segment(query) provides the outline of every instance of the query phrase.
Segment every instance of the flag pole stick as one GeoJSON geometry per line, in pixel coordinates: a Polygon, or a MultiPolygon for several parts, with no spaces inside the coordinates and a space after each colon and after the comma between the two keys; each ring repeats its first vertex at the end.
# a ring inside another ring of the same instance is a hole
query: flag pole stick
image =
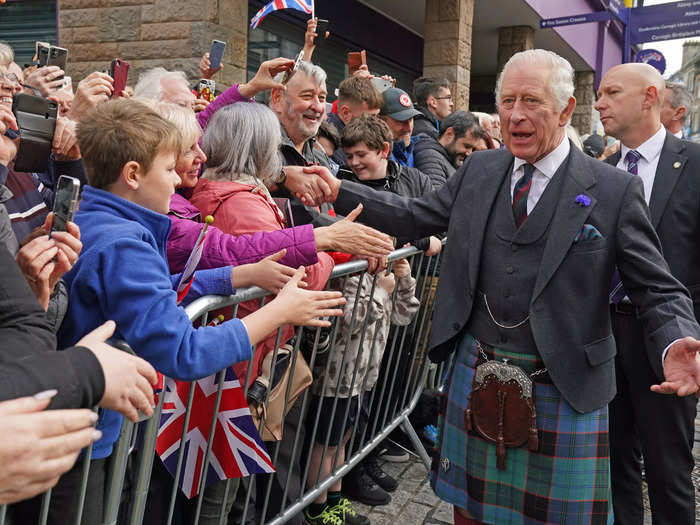
{"type": "Polygon", "coordinates": [[[315,0],[312,0],[311,4],[312,14],[311,12],[311,17],[312,19],[315,18],[315,0]]]}

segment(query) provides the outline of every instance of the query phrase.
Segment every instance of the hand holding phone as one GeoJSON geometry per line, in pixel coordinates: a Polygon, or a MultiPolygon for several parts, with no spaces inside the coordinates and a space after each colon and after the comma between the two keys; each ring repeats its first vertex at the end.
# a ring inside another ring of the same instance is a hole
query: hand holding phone
{"type": "Polygon", "coordinates": [[[366,56],[366,52],[367,51],[363,50],[358,52],[349,52],[347,55],[347,60],[349,69],[349,73],[352,77],[362,66],[367,66],[366,56]]]}
{"type": "Polygon", "coordinates": [[[209,54],[210,68],[212,70],[215,72],[220,69],[221,63],[226,46],[225,42],[218,40],[213,40],[211,46],[209,54]]]}
{"type": "Polygon", "coordinates": [[[13,98],[12,112],[15,116],[20,133],[20,142],[18,152],[15,161],[15,167],[16,171],[33,172],[43,172],[47,170],[49,156],[51,152],[58,113],[58,103],[49,99],[18,93],[13,98]]]}
{"type": "Polygon", "coordinates": [[[113,80],[112,92],[111,99],[122,97],[122,92],[126,87],[130,65],[130,63],[119,58],[112,59],[110,66],[110,75],[113,80]]]}

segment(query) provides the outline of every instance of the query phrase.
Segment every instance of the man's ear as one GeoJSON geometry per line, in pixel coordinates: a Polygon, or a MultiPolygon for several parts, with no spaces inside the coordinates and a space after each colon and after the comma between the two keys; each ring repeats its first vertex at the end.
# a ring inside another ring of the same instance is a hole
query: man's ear
{"type": "Polygon", "coordinates": [[[428,109],[432,111],[436,106],[437,104],[436,98],[432,95],[429,95],[426,99],[426,105],[428,109]]]}
{"type": "Polygon", "coordinates": [[[141,179],[143,175],[140,164],[135,161],[128,161],[122,168],[120,174],[120,179],[126,186],[134,191],[138,190],[141,179]]]}
{"type": "Polygon", "coordinates": [[[449,127],[444,130],[443,135],[439,138],[439,142],[443,145],[443,147],[447,145],[452,143],[455,139],[455,135],[454,128],[450,127],[449,127]]]}
{"type": "Polygon", "coordinates": [[[560,114],[559,121],[561,127],[565,126],[569,122],[572,115],[575,109],[576,105],[576,100],[572,95],[568,100],[567,104],[560,114]]]}
{"type": "Polygon", "coordinates": [[[674,109],[673,112],[673,118],[674,120],[678,120],[680,121],[685,117],[687,110],[685,106],[678,106],[680,107],[674,109]]]}
{"type": "Polygon", "coordinates": [[[389,142],[383,142],[383,147],[380,153],[383,159],[387,159],[390,153],[392,146],[393,145],[389,142]]]}
{"type": "Polygon", "coordinates": [[[284,92],[283,90],[279,89],[272,89],[270,95],[270,106],[274,108],[277,108],[283,96],[284,92]]]}
{"type": "Polygon", "coordinates": [[[657,90],[656,86],[650,85],[645,89],[645,95],[642,108],[647,109],[651,108],[656,105],[660,108],[663,101],[660,99],[658,90],[657,90]]]}
{"type": "Polygon", "coordinates": [[[341,104],[339,104],[337,109],[339,118],[345,123],[348,124],[351,119],[351,112],[352,114],[350,107],[346,104],[339,105],[341,104]]]}

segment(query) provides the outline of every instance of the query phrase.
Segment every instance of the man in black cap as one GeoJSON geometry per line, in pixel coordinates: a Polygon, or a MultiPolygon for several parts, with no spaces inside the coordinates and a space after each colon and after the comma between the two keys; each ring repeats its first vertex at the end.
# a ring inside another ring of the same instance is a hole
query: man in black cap
{"type": "Polygon", "coordinates": [[[594,133],[585,139],[583,143],[583,151],[590,156],[597,159],[602,160],[601,158],[605,149],[605,139],[601,136],[594,133]]]}
{"type": "Polygon", "coordinates": [[[414,117],[421,114],[414,107],[410,97],[406,92],[398,88],[389,88],[382,93],[383,104],[379,115],[387,124],[391,130],[394,141],[390,158],[403,166],[414,167],[414,161],[413,148],[419,136],[412,137],[414,117]]]}

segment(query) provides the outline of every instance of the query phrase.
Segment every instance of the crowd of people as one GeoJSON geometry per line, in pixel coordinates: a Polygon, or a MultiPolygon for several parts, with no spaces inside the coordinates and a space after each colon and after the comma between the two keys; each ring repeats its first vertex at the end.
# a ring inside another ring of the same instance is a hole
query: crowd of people
{"type": "MultiPolygon", "coordinates": [[[[38,522],[43,492],[52,487],[48,523],[76,523],[82,489],[81,450],[92,445],[81,523],[101,524],[110,459],[124,418],[153,415],[157,372],[180,381],[200,379],[232,366],[254,407],[271,389],[271,356],[279,349],[312,360],[309,415],[303,420],[298,402],[284,408],[277,450],[273,490],[258,488],[253,503],[271,516],[328,477],[345,455],[355,423],[366,424],[378,408],[368,401],[388,363],[383,359],[391,327],[411,324],[418,309],[415,270],[405,259],[385,262],[393,249],[413,245],[430,257],[441,253],[446,236],[450,242],[439,268],[429,354],[432,361],[449,363],[443,390],[431,482],[438,496],[455,506],[455,523],[642,523],[642,468],[648,485],[654,524],[695,523],[692,447],[700,371],[697,313],[700,289],[700,147],[682,139],[683,123],[693,111],[693,99],[683,85],[667,82],[650,65],[622,64],[603,75],[596,104],[606,135],[579,136],[569,123],[575,107],[572,65],[548,50],[516,53],[499,74],[494,115],[454,107],[448,79],[416,78],[412,95],[395,86],[380,91],[366,65],[341,82],[331,104],[324,68],[312,62],[316,20],[309,20],[303,62],[280,57],[263,63],[251,81],[230,86],[210,101],[199,99],[185,73],[154,67],[119,94],[110,75],[94,71],[78,83],[75,93],[64,90],[64,71],[55,66],[19,68],[10,45],[0,43],[0,375],[1,458],[0,497],[12,525],[38,522]],[[14,161],[30,139],[19,128],[12,101],[21,93],[56,101],[58,113],[44,173],[20,171],[14,161]],[[195,327],[182,308],[203,295],[229,295],[256,285],[274,294],[264,305],[253,299],[219,311],[221,323],[195,327]],[[60,176],[77,178],[81,186],[79,210],[65,228],[55,227],[54,205],[60,176]],[[179,284],[208,216],[212,216],[195,274],[182,294],[179,284]],[[367,271],[342,281],[329,278],[335,265],[353,259],[367,260],[367,271]],[[311,330],[317,337],[296,342],[296,326],[325,329],[336,323],[338,336],[330,345],[327,330],[311,330]],[[309,472],[303,487],[297,442],[306,440],[309,472]],[[512,390],[485,377],[511,377],[520,390],[512,390]],[[113,338],[126,341],[136,355],[115,349],[113,338]],[[254,99],[265,92],[268,106],[254,99]]],[[[404,451],[387,440],[289,522],[316,525],[369,525],[351,502],[386,505],[399,483],[380,468],[379,457],[405,460],[404,451]]],[[[198,523],[219,523],[220,506],[234,523],[239,482],[207,486],[198,523]]],[[[156,456],[144,523],[165,523],[172,479],[156,456]]],[[[177,524],[191,521],[192,504],[179,496],[177,524]]],[[[199,65],[202,79],[216,75],[206,54],[199,65]]]]}

